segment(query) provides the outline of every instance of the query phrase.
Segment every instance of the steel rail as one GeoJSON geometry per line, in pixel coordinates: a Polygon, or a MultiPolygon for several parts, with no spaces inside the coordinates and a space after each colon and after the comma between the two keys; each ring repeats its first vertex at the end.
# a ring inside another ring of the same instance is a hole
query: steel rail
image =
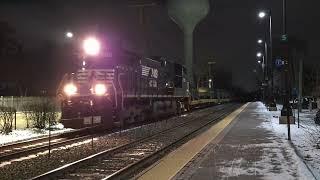
{"type": "MultiPolygon", "coordinates": [[[[22,141],[15,143],[8,144],[0,147],[0,162],[7,161],[24,156],[29,155],[40,152],[49,148],[49,146],[48,142],[49,138],[47,135],[46,137],[44,137],[22,141]],[[36,146],[30,147],[25,147],[30,145],[34,145],[36,146]],[[43,145],[41,145],[45,143],[47,144],[43,145]]],[[[50,148],[54,148],[68,144],[86,139],[91,137],[92,136],[98,136],[99,132],[92,134],[92,129],[94,129],[97,127],[89,127],[81,129],[77,130],[74,130],[70,132],[66,132],[64,133],[51,136],[51,141],[62,139],[58,142],[52,143],[50,143],[50,148]]],[[[134,127],[129,126],[125,129],[129,129],[135,127],[143,126],[147,124],[156,123],[154,122],[147,122],[149,123],[136,124],[139,126],[132,126],[134,127]]],[[[106,133],[106,132],[102,133],[106,135],[114,133],[124,130],[124,129],[118,128],[115,132],[110,131],[106,133]]],[[[195,108],[192,112],[196,110],[195,108]]]]}
{"type": "Polygon", "coordinates": [[[192,120],[186,122],[164,130],[151,135],[146,137],[141,138],[135,141],[127,143],[123,145],[109,149],[103,151],[92,155],[74,162],[65,165],[40,175],[32,178],[32,180],[36,179],[53,178],[75,169],[79,168],[80,166],[93,160],[105,156],[109,156],[116,153],[129,149],[139,144],[139,143],[143,143],[147,141],[151,141],[152,139],[169,132],[191,124],[195,119],[199,119],[204,118],[214,113],[227,110],[227,111],[214,118],[208,122],[201,125],[196,129],[180,138],[176,141],[157,151],[152,153],[151,155],[147,156],[132,164],[130,164],[124,168],[122,168],[109,176],[105,179],[113,179],[118,177],[128,171],[134,167],[138,167],[138,165],[150,158],[154,157],[161,152],[163,152],[182,141],[199,131],[209,124],[214,122],[228,114],[229,114],[231,109],[233,110],[234,106],[230,107],[227,107],[223,109],[218,111],[214,111],[213,113],[206,114],[199,117],[192,118],[192,120]]]}
{"type": "Polygon", "coordinates": [[[204,124],[175,141],[171,143],[159,150],[154,152],[151,154],[125,167],[105,178],[102,180],[119,179],[129,176],[140,169],[148,165],[150,165],[156,160],[163,156],[166,152],[171,150],[172,148],[177,146],[179,144],[186,141],[187,139],[203,129],[204,128],[213,123],[215,123],[220,119],[224,117],[230,113],[231,112],[226,112],[216,117],[210,121],[204,124]]]}

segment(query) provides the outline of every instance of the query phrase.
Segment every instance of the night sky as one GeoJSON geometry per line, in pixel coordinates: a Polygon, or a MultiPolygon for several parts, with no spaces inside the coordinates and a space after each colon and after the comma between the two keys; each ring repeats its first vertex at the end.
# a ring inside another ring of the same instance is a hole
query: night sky
{"type": "MultiPolygon", "coordinates": [[[[17,30],[17,37],[21,40],[26,51],[36,51],[47,40],[53,41],[59,44],[67,43],[63,33],[69,30],[74,32],[75,36],[87,34],[96,31],[102,32],[111,39],[121,39],[128,48],[138,52],[142,51],[143,43],[142,39],[147,38],[149,43],[148,54],[166,56],[175,59],[179,62],[183,62],[183,40],[182,31],[170,19],[164,6],[149,7],[146,11],[145,27],[139,24],[139,17],[137,8],[128,7],[127,0],[109,0],[103,1],[99,0],[37,1],[8,1],[0,3],[0,21],[6,21],[17,30]]],[[[262,1],[252,0],[213,0],[211,4],[211,12],[197,27],[195,31],[195,60],[198,69],[204,68],[209,58],[217,62],[217,66],[233,73],[234,84],[251,91],[256,88],[255,77],[253,70],[257,68],[256,57],[257,46],[256,42],[258,37],[263,37],[265,25],[257,17],[258,10],[271,8],[273,15],[273,37],[281,35],[281,4],[281,0],[266,0],[262,1]]],[[[308,54],[307,61],[317,61],[319,47],[320,33],[320,15],[318,11],[320,2],[315,0],[304,1],[298,0],[288,0],[288,34],[308,41],[308,54]]]]}

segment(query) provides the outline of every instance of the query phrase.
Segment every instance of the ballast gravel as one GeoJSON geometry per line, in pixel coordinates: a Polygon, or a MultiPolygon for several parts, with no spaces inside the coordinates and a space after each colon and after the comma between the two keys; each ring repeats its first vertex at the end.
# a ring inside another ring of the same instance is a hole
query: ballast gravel
{"type": "Polygon", "coordinates": [[[49,156],[48,151],[43,152],[13,160],[9,162],[0,162],[0,179],[12,180],[25,179],[29,179],[72,162],[76,161],[102,151],[116,147],[155,133],[182,123],[188,120],[196,119],[200,114],[207,113],[211,113],[215,110],[222,109],[224,105],[198,110],[194,112],[177,117],[173,117],[162,121],[152,123],[118,132],[97,137],[93,137],[93,144],[91,138],[58,148],[52,149],[49,156]]]}

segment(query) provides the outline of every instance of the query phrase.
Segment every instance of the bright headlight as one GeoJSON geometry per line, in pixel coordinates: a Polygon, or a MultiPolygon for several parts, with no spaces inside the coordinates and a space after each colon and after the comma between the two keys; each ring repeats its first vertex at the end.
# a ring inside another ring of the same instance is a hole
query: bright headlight
{"type": "Polygon", "coordinates": [[[105,84],[96,84],[94,88],[94,91],[96,95],[103,95],[107,92],[107,88],[105,84]]]}
{"type": "Polygon", "coordinates": [[[70,83],[68,85],[67,83],[64,87],[64,92],[67,93],[65,94],[69,96],[74,95],[77,93],[77,88],[74,84],[70,83]]]}
{"type": "Polygon", "coordinates": [[[100,43],[97,39],[93,37],[88,37],[90,38],[85,39],[83,43],[83,47],[84,51],[87,55],[93,56],[97,56],[99,54],[101,45],[100,44],[100,43]]]}

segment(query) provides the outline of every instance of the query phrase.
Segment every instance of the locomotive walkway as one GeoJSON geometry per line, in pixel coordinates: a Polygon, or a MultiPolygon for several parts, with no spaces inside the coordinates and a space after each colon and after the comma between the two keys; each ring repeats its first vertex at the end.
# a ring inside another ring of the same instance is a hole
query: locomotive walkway
{"type": "Polygon", "coordinates": [[[303,162],[297,155],[293,148],[287,140],[285,135],[279,135],[276,131],[277,129],[270,124],[272,117],[263,104],[259,102],[254,102],[246,104],[206,131],[169,154],[140,174],[139,179],[175,179],[179,180],[186,179],[238,179],[242,180],[251,179],[314,179],[312,175],[303,162]]]}

